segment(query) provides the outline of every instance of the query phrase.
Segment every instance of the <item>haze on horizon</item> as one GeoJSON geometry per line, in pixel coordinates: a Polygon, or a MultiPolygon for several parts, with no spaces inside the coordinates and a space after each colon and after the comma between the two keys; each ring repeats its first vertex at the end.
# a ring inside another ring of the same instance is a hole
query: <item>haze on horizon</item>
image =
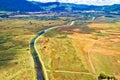
{"type": "Polygon", "coordinates": [[[46,3],[47,2],[57,2],[70,3],[81,4],[94,5],[107,5],[120,4],[120,0],[27,0],[30,1],[34,1],[46,3]]]}

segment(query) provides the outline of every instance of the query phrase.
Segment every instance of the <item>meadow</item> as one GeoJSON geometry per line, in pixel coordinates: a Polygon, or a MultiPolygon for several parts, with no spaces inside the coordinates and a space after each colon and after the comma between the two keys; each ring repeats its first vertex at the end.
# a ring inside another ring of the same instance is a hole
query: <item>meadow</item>
{"type": "Polygon", "coordinates": [[[69,18],[63,17],[61,17],[57,20],[43,20],[28,18],[30,19],[23,19],[25,18],[17,19],[1,19],[0,22],[0,80],[36,80],[36,74],[35,67],[32,55],[31,54],[29,45],[31,40],[42,30],[51,27],[61,25],[61,26],[66,22],[64,21],[68,22],[67,26],[51,30],[46,33],[37,39],[36,42],[35,46],[38,53],[41,57],[43,64],[44,62],[45,70],[50,80],[97,80],[98,76],[102,73],[106,73],[105,74],[110,76],[114,76],[119,80],[120,78],[120,46],[120,23],[119,18],[112,19],[110,18],[100,17],[93,21],[91,20],[81,20],[77,19],[75,20],[75,24],[70,26],[69,21],[75,19],[75,18],[71,17],[69,18]]]}
{"type": "Polygon", "coordinates": [[[46,70],[47,73],[50,80],[93,80],[97,80],[99,74],[104,73],[107,75],[111,76],[115,76],[118,80],[120,79],[120,54],[120,26],[120,22],[114,22],[110,23],[109,21],[104,22],[98,22],[99,20],[100,19],[93,21],[89,21],[84,24],[80,21],[77,22],[77,24],[70,26],[66,26],[68,27],[54,29],[49,31],[38,39],[36,42],[36,49],[39,53],[39,55],[41,55],[42,60],[44,63],[46,70]]]}
{"type": "Polygon", "coordinates": [[[60,20],[49,20],[43,21],[45,20],[26,19],[1,19],[0,22],[0,80],[36,80],[36,71],[35,71],[33,58],[31,54],[29,46],[30,42],[34,36],[36,36],[39,31],[48,27],[52,27],[52,26],[64,24],[64,21],[60,20]]]}

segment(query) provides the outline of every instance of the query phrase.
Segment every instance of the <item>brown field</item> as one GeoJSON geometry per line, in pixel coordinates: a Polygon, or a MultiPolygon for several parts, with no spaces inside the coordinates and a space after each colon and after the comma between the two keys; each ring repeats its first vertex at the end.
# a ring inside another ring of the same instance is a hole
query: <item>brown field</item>
{"type": "Polygon", "coordinates": [[[80,26],[74,26],[63,28],[61,28],[47,32],[46,34],[37,40],[36,45],[38,47],[36,47],[38,51],[41,56],[49,76],[50,80],[94,80],[99,74],[103,72],[107,74],[107,75],[111,75],[114,76],[119,79],[120,73],[120,35],[119,37],[120,31],[120,22],[115,22],[117,23],[91,23],[87,25],[82,27],[80,26]],[[80,73],[84,73],[83,74],[82,76],[86,76],[87,77],[82,77],[84,79],[81,79],[81,75],[80,73]],[[90,74],[92,76],[91,77],[88,75],[86,74],[90,74]],[[51,35],[54,34],[53,36],[51,35]]]}

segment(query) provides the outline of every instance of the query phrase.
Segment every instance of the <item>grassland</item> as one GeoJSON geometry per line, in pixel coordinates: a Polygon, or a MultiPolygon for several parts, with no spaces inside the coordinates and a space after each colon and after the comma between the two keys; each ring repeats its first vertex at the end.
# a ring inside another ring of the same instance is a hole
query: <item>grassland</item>
{"type": "Polygon", "coordinates": [[[42,21],[31,19],[27,20],[27,19],[22,20],[18,19],[4,19],[0,21],[0,80],[36,80],[36,73],[35,71],[33,59],[31,53],[30,54],[29,44],[32,38],[41,30],[45,28],[57,25],[60,25],[64,23],[62,20],[58,20],[54,21],[52,20],[46,21],[42,21]]]}
{"type": "MultiPolygon", "coordinates": [[[[91,24],[88,26],[94,28],[99,32],[93,33],[96,37],[97,36],[98,39],[94,44],[91,49],[89,53],[92,55],[89,55],[93,58],[91,58],[95,67],[97,73],[104,72],[107,74],[111,75],[120,76],[120,61],[119,63],[120,59],[120,35],[119,37],[120,31],[120,22],[118,22],[114,23],[110,24],[112,23],[107,24],[109,23],[100,24],[96,23],[95,24],[91,24]]],[[[119,78],[120,80],[120,77],[118,77],[119,78]]]]}
{"type": "Polygon", "coordinates": [[[97,23],[99,22],[94,22],[90,23],[90,22],[83,25],[69,26],[65,28],[60,28],[53,30],[49,31],[43,36],[38,39],[36,43],[36,48],[41,56],[43,61],[46,68],[46,72],[48,73],[49,77],[50,80],[97,80],[98,75],[103,72],[107,74],[107,75],[111,75],[117,77],[119,80],[120,74],[120,49],[120,35],[119,37],[120,31],[120,22],[106,23],[108,22],[101,23],[103,22],[97,23]]]}
{"type": "Polygon", "coordinates": [[[50,80],[69,80],[67,79],[72,80],[95,80],[97,79],[93,76],[88,74],[81,74],[77,73],[79,74],[71,73],[64,73],[56,72],[58,73],[52,72],[50,73],[48,72],[50,80]]]}
{"type": "MultiPolygon", "coordinates": [[[[84,50],[83,49],[84,45],[87,43],[87,39],[86,41],[79,42],[82,44],[78,44],[82,47],[80,47],[80,51],[74,42],[72,38],[73,33],[71,32],[76,31],[78,32],[77,26],[75,29],[72,27],[71,27],[72,29],[71,30],[69,26],[68,28],[62,28],[50,31],[43,36],[38,40],[36,44],[37,48],[37,49],[39,53],[42,57],[42,59],[45,65],[47,72],[51,72],[50,73],[51,76],[52,74],[55,79],[56,80],[60,80],[64,79],[65,80],[69,79],[72,80],[76,79],[81,80],[87,80],[89,76],[90,80],[96,80],[96,77],[92,71],[91,65],[90,65],[88,60],[87,62],[88,57],[84,50]],[[55,78],[54,74],[60,74],[61,76],[62,77],[58,76],[61,78],[55,78]],[[77,73],[78,76],[84,75],[86,77],[79,77],[73,76],[77,73]],[[63,77],[63,72],[66,75],[64,76],[63,77]],[[73,75],[71,78],[68,76],[73,75]],[[60,71],[62,73],[59,73],[60,71]],[[51,33],[52,35],[50,35],[51,33]],[[58,73],[56,73],[57,71],[58,73]],[[66,32],[67,31],[69,32],[66,32]],[[53,34],[52,33],[53,31],[53,34]]],[[[75,35],[74,37],[78,38],[76,37],[79,37],[75,35]]],[[[52,78],[49,79],[52,80],[52,78]]]]}
{"type": "MultiPolygon", "coordinates": [[[[111,75],[116,77],[120,79],[120,47],[120,22],[115,22],[109,23],[112,21],[106,21],[106,19],[100,18],[100,20],[92,21],[92,22],[88,20],[79,20],[74,26],[70,26],[62,28],[54,29],[49,31],[44,35],[39,38],[36,42],[36,48],[42,58],[42,60],[45,66],[45,70],[47,73],[50,80],[97,80],[98,75],[101,73],[106,73],[107,75],[111,75]]],[[[46,28],[58,25],[61,25],[65,22],[61,20],[51,20],[47,21],[41,20],[43,21],[32,19],[23,19],[25,20],[19,19],[2,19],[4,20],[0,20],[0,80],[36,80],[36,74],[34,66],[34,64],[31,53],[30,54],[29,44],[32,38],[40,31],[46,28]]]]}

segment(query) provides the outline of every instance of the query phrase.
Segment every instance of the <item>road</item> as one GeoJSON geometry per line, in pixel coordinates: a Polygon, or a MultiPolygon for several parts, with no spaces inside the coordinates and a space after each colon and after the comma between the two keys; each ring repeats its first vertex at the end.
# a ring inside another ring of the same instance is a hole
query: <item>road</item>
{"type": "MultiPolygon", "coordinates": [[[[58,28],[61,27],[65,27],[66,25],[62,25],[64,26],[57,26],[46,29],[42,31],[33,38],[30,43],[30,47],[31,53],[33,57],[35,68],[36,70],[37,80],[47,80],[45,76],[46,75],[44,69],[43,65],[44,65],[41,60],[35,48],[35,43],[36,39],[40,37],[40,36],[44,34],[48,31],[52,29],[58,28]]],[[[74,24],[74,21],[72,21],[70,25],[70,26],[74,24]]],[[[67,26],[68,26],[69,25],[67,25],[67,26]]]]}
{"type": "MultiPolygon", "coordinates": [[[[53,72],[57,73],[65,73],[78,74],[84,74],[88,75],[97,76],[95,74],[87,72],[81,72],[73,71],[61,70],[56,70],[53,72]]],[[[51,70],[47,70],[48,72],[52,72],[51,70]]]]}

